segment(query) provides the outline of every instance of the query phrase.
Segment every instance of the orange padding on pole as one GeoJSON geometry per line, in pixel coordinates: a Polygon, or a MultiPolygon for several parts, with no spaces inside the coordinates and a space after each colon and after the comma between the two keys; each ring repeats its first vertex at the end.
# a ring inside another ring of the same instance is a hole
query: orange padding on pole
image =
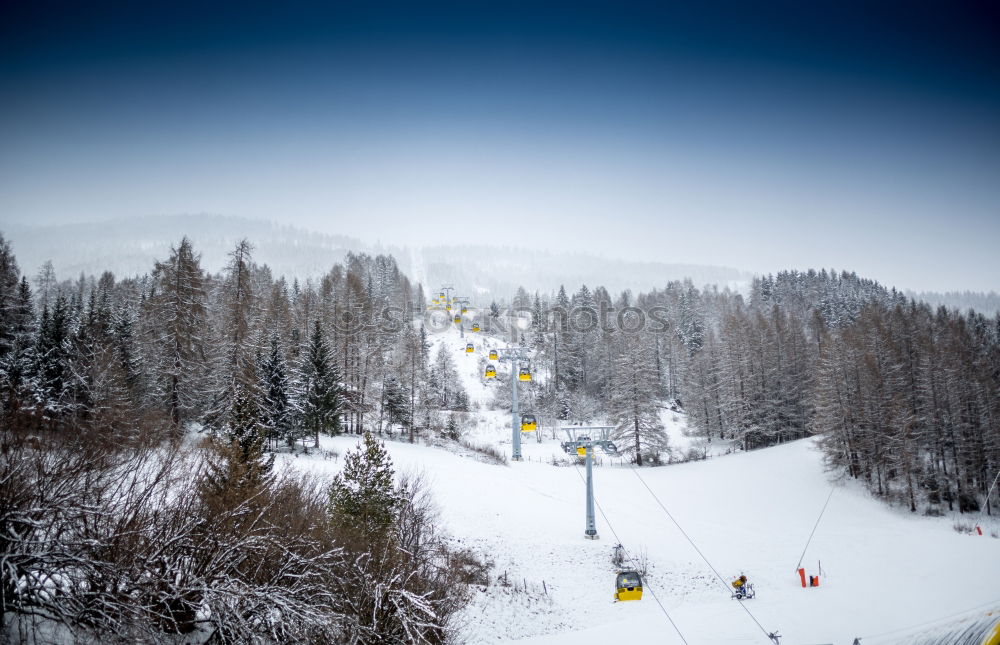
{"type": "Polygon", "coordinates": [[[798,571],[800,578],[802,587],[805,588],[807,587],[804,568],[799,568],[798,571]]]}

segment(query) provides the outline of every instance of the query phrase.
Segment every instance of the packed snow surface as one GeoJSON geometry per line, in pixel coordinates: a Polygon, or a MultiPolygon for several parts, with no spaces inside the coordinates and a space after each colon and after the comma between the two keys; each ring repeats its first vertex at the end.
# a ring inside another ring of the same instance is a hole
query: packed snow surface
{"type": "MultiPolygon", "coordinates": [[[[856,636],[864,644],[911,641],[922,632],[915,625],[1000,600],[1000,540],[955,532],[952,518],[926,518],[887,506],[850,482],[832,482],[813,440],[802,440],[754,452],[719,455],[706,460],[637,470],[609,459],[594,471],[598,516],[599,541],[584,539],[584,468],[551,464],[553,455],[564,458],[558,439],[545,432],[543,442],[523,441],[525,461],[496,466],[441,447],[386,441],[397,470],[425,473],[449,533],[493,562],[493,585],[478,593],[462,618],[463,637],[472,644],[517,641],[534,644],[681,643],[681,638],[665,617],[660,602],[688,643],[770,643],[765,632],[780,632],[783,645],[819,643],[851,644],[856,636]],[[640,602],[614,603],[612,547],[620,541],[633,556],[647,560],[646,593],[640,602]],[[802,589],[795,567],[831,487],[835,490],[802,562],[808,576],[823,572],[819,587],[802,589]],[[742,604],[731,598],[727,583],[742,572],[755,586],[757,597],[742,604]],[[660,506],[661,502],[724,580],[719,579],[660,506]]],[[[480,382],[478,355],[464,353],[465,341],[454,330],[436,336],[433,344],[454,348],[456,364],[474,402],[485,403],[491,385],[480,382]]],[[[509,412],[484,410],[470,415],[477,438],[510,452],[509,412]]],[[[343,460],[285,456],[299,468],[333,474],[343,460]]],[[[322,446],[342,454],[356,445],[358,437],[325,438],[322,446]]],[[[669,430],[678,441],[692,443],[680,430],[682,415],[669,430]]],[[[477,352],[486,340],[477,337],[477,352]]]]}

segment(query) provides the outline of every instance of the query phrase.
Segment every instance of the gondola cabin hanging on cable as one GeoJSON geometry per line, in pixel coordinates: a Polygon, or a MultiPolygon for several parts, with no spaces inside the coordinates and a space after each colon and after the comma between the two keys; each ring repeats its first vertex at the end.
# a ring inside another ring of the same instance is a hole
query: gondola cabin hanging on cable
{"type": "Polygon", "coordinates": [[[460,315],[456,314],[453,319],[455,324],[457,324],[461,323],[461,319],[462,320],[460,315]]]}
{"type": "Polygon", "coordinates": [[[587,451],[587,447],[584,445],[580,445],[576,447],[577,455],[581,457],[586,457],[587,451]]]}
{"type": "Polygon", "coordinates": [[[490,379],[496,378],[496,367],[492,364],[488,364],[485,370],[485,378],[490,379]]]}
{"type": "Polygon", "coordinates": [[[490,350],[489,355],[489,360],[498,360],[498,354],[496,350],[494,349],[495,350],[490,350]]]}
{"type": "Polygon", "coordinates": [[[614,597],[616,601],[624,601],[641,600],[643,592],[642,580],[640,574],[635,571],[623,571],[616,576],[616,591],[614,597]]]}
{"type": "Polygon", "coordinates": [[[534,414],[523,414],[521,417],[521,432],[534,432],[537,428],[537,420],[534,414]]]}
{"type": "Polygon", "coordinates": [[[518,377],[520,381],[532,381],[531,369],[525,366],[520,368],[518,377]]]}
{"type": "Polygon", "coordinates": [[[472,326],[471,331],[474,332],[480,332],[480,327],[478,323],[474,323],[472,326]]]}
{"type": "Polygon", "coordinates": [[[452,307],[450,303],[449,303],[445,305],[445,309],[448,311],[451,311],[452,309],[452,307]]]}
{"type": "Polygon", "coordinates": [[[460,311],[462,314],[467,313],[468,310],[466,306],[463,305],[460,310],[460,311]]]}
{"type": "Polygon", "coordinates": [[[466,347],[466,353],[473,353],[474,351],[474,346],[472,343],[468,343],[466,347]]]}

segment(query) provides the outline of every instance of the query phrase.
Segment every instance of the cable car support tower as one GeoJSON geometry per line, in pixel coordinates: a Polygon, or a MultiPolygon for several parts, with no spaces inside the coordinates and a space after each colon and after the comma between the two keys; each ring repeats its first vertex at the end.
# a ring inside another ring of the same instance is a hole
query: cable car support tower
{"type": "Polygon", "coordinates": [[[530,351],[522,347],[510,346],[497,349],[498,362],[510,362],[512,399],[511,419],[512,439],[512,461],[522,461],[521,448],[521,437],[518,389],[519,375],[521,363],[529,363],[530,351]]]}
{"type": "Polygon", "coordinates": [[[467,313],[462,313],[462,308],[467,309],[471,307],[470,300],[464,296],[454,296],[451,300],[452,305],[457,305],[458,316],[460,316],[461,322],[457,325],[459,329],[461,338],[465,337],[464,331],[467,313]]]}
{"type": "Polygon", "coordinates": [[[562,449],[567,453],[585,456],[586,474],[586,514],[585,539],[599,539],[596,527],[594,508],[593,479],[593,451],[595,447],[600,447],[604,452],[613,455],[618,453],[616,445],[609,439],[610,433],[616,428],[612,426],[566,426],[562,428],[568,439],[561,444],[562,449]]]}

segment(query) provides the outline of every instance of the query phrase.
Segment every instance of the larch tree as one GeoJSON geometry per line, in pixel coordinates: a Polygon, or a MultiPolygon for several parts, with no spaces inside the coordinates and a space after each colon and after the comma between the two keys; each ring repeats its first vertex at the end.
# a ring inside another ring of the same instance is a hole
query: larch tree
{"type": "Polygon", "coordinates": [[[166,261],[156,263],[153,274],[154,294],[147,303],[154,336],[151,341],[157,367],[155,371],[161,395],[169,410],[170,419],[175,426],[197,419],[204,410],[208,354],[206,346],[209,332],[206,298],[206,278],[200,266],[199,256],[194,253],[190,240],[185,236],[166,261]]]}
{"type": "Polygon", "coordinates": [[[613,436],[619,444],[619,449],[632,456],[638,466],[642,466],[644,456],[657,462],[660,454],[669,448],[667,436],[660,421],[654,358],[648,342],[639,333],[623,333],[619,341],[619,351],[614,360],[609,406],[609,415],[616,428],[613,436]]]}

